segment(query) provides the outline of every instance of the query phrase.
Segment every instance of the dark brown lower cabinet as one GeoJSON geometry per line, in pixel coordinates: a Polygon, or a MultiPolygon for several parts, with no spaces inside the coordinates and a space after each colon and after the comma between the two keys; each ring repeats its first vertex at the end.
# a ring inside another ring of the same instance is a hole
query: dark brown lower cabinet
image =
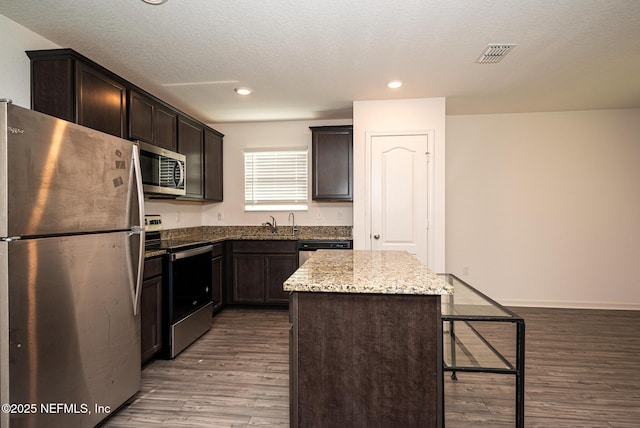
{"type": "Polygon", "coordinates": [[[143,364],[150,360],[162,347],[162,257],[145,260],[143,281],[141,290],[140,301],[141,346],[141,359],[143,364]]]}
{"type": "Polygon", "coordinates": [[[222,242],[218,244],[214,244],[212,254],[212,290],[213,312],[214,314],[218,312],[222,309],[224,300],[223,295],[224,275],[223,277],[224,246],[222,242]]]}
{"type": "Polygon", "coordinates": [[[442,372],[442,333],[440,307],[440,296],[292,292],[290,307],[290,426],[307,428],[337,426],[361,427],[443,427],[442,405],[443,395],[442,372]]]}
{"type": "Polygon", "coordinates": [[[264,240],[266,241],[237,241],[233,242],[232,265],[232,303],[241,304],[277,304],[286,305],[289,301],[289,293],[282,290],[282,284],[297,268],[297,256],[296,241],[264,240]]]}
{"type": "Polygon", "coordinates": [[[297,255],[285,254],[270,254],[264,256],[265,264],[265,303],[277,303],[288,304],[289,300],[289,292],[283,291],[283,282],[297,270],[297,255]]]}
{"type": "Polygon", "coordinates": [[[265,279],[265,271],[264,256],[253,254],[233,254],[233,303],[264,303],[265,297],[264,287],[265,279]]]}

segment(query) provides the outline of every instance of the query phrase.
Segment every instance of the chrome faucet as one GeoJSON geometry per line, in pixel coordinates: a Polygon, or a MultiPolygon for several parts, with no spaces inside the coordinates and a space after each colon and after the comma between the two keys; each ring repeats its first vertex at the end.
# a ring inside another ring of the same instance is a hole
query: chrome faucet
{"type": "Polygon", "coordinates": [[[290,212],[289,214],[289,218],[287,219],[293,219],[292,224],[292,235],[294,235],[295,236],[298,231],[298,230],[295,225],[295,216],[293,212],[290,212]]]}
{"type": "Polygon", "coordinates": [[[262,222],[262,226],[269,226],[272,234],[276,234],[277,232],[277,224],[275,218],[272,216],[270,216],[271,220],[271,222],[267,221],[263,223],[262,222]]]}

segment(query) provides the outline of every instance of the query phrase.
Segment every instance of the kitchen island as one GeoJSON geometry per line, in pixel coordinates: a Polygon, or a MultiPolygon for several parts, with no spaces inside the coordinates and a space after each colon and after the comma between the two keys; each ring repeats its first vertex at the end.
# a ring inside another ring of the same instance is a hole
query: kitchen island
{"type": "Polygon", "coordinates": [[[290,311],[290,415],[292,427],[322,427],[339,426],[362,427],[443,427],[442,336],[440,296],[453,293],[453,287],[428,269],[406,251],[320,250],[284,282],[283,289],[291,292],[290,311]]]}

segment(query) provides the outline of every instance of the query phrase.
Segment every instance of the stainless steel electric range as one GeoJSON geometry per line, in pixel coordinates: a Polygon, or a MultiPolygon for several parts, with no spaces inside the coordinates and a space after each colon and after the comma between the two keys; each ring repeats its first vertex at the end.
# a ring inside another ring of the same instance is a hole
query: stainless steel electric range
{"type": "Polygon", "coordinates": [[[212,244],[205,241],[175,240],[162,240],[158,231],[146,232],[146,250],[161,249],[166,251],[163,260],[163,348],[162,355],[166,358],[172,359],[210,329],[212,324],[213,305],[211,288],[212,282],[212,244]]]}

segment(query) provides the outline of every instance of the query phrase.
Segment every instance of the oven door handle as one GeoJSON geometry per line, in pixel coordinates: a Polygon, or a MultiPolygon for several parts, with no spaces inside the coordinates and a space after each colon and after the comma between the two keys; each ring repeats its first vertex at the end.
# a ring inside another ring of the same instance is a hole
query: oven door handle
{"type": "Polygon", "coordinates": [[[212,251],[214,245],[209,245],[205,246],[187,250],[181,251],[171,254],[171,261],[175,261],[181,259],[198,255],[206,253],[212,251]]]}

